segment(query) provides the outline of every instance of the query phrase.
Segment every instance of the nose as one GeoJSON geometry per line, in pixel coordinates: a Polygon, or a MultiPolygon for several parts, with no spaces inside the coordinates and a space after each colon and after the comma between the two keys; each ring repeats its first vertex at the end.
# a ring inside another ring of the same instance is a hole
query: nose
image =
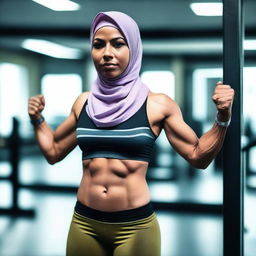
{"type": "Polygon", "coordinates": [[[104,55],[103,53],[103,58],[106,62],[107,61],[113,58],[113,54],[111,45],[107,44],[105,48],[104,55]]]}

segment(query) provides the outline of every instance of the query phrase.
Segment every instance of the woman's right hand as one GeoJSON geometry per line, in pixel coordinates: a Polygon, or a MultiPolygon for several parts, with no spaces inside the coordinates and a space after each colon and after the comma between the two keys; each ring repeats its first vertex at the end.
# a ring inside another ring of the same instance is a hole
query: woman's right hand
{"type": "Polygon", "coordinates": [[[29,98],[28,107],[28,113],[32,121],[33,120],[37,120],[41,117],[41,113],[43,110],[45,106],[45,100],[43,95],[36,95],[29,98]]]}

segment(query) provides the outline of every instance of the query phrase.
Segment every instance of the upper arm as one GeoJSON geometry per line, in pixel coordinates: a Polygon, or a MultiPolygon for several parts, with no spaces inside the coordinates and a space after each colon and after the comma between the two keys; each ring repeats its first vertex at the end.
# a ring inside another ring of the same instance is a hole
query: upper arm
{"type": "Polygon", "coordinates": [[[221,127],[215,124],[214,123],[213,127],[199,138],[197,136],[193,130],[184,122],[181,111],[178,105],[171,99],[167,95],[153,94],[151,102],[154,107],[151,107],[151,123],[154,128],[154,123],[161,124],[159,127],[164,129],[167,137],[170,143],[177,152],[187,160],[190,164],[196,168],[205,169],[211,162],[215,158],[222,146],[225,137],[226,129],[225,127],[221,127]],[[157,111],[153,110],[152,109],[157,109],[157,111]]]}
{"type": "Polygon", "coordinates": [[[163,125],[168,140],[175,150],[187,160],[189,161],[193,156],[193,154],[199,141],[197,136],[190,126],[187,125],[184,120],[180,109],[176,102],[169,98],[165,98],[163,102],[163,107],[165,114],[163,125]]]}
{"type": "Polygon", "coordinates": [[[54,145],[56,154],[58,157],[58,161],[62,159],[71,151],[75,148],[77,144],[76,135],[76,130],[77,120],[80,113],[84,104],[84,103],[88,96],[87,93],[82,93],[77,99],[73,105],[70,113],[66,119],[58,126],[54,133],[54,145]]]}

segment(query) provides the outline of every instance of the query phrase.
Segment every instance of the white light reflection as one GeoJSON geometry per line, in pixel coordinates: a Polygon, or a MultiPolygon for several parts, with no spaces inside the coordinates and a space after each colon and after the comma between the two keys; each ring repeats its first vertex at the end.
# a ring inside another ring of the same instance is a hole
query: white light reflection
{"type": "Polygon", "coordinates": [[[80,5],[72,1],[66,0],[31,0],[50,9],[56,11],[76,11],[80,9],[80,5]]]}
{"type": "Polygon", "coordinates": [[[195,14],[199,16],[222,16],[223,12],[223,4],[221,3],[193,3],[189,5],[191,6],[190,7],[195,14]]]}
{"type": "Polygon", "coordinates": [[[46,40],[38,39],[25,39],[22,43],[22,47],[25,49],[56,58],[69,59],[78,59],[82,58],[82,51],[79,49],[68,47],[58,44],[46,40]]]}
{"type": "Polygon", "coordinates": [[[170,202],[176,201],[178,197],[178,187],[176,183],[164,182],[160,182],[162,183],[149,183],[149,188],[151,193],[151,197],[153,201],[170,202]]]}
{"type": "Polygon", "coordinates": [[[172,98],[174,98],[175,94],[175,81],[174,74],[170,71],[146,71],[141,74],[141,79],[149,88],[152,92],[159,93],[163,93],[167,95],[172,98]]]}

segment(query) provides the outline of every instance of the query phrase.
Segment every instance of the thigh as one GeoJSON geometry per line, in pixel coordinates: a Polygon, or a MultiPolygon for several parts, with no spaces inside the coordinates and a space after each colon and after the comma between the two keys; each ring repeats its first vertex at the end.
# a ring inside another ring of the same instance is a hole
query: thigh
{"type": "Polygon", "coordinates": [[[74,216],[73,217],[70,227],[67,241],[66,254],[68,256],[107,256],[109,255],[107,251],[106,250],[97,239],[97,238],[89,224],[87,226],[85,223],[81,223],[79,219],[74,216]]]}
{"type": "Polygon", "coordinates": [[[155,218],[145,225],[138,225],[138,227],[136,227],[135,225],[133,234],[128,237],[124,242],[117,247],[115,248],[113,256],[160,256],[161,252],[161,245],[160,230],[158,222],[156,216],[155,218]]]}

